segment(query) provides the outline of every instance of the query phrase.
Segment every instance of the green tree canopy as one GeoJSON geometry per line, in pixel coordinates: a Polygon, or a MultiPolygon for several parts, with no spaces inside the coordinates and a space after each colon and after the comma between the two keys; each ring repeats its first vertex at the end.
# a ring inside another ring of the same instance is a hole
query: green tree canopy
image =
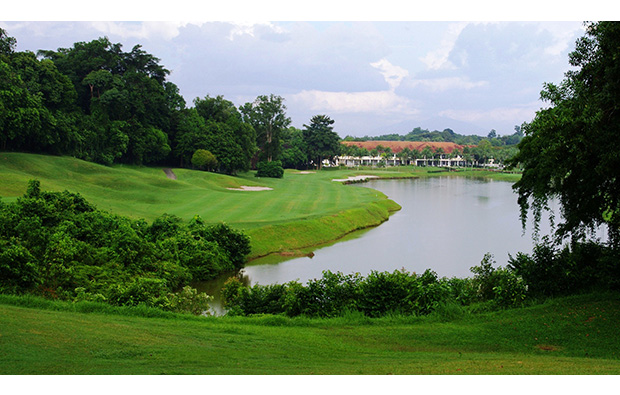
{"type": "Polygon", "coordinates": [[[534,212],[536,227],[543,210],[551,199],[557,198],[561,206],[562,222],[558,226],[556,233],[556,242],[570,235],[573,240],[583,238],[590,230],[604,223],[608,224],[611,241],[616,247],[620,241],[620,185],[618,178],[620,166],[620,110],[620,32],[620,23],[614,22],[587,23],[585,36],[576,41],[576,49],[569,56],[569,62],[575,69],[565,73],[565,79],[558,85],[546,82],[540,98],[549,103],[549,108],[539,110],[532,121],[523,125],[525,136],[519,145],[519,152],[510,163],[514,165],[520,164],[524,168],[522,179],[513,186],[517,192],[524,227],[529,209],[534,212]]]}
{"type": "Polygon", "coordinates": [[[256,141],[259,151],[259,160],[265,160],[270,161],[279,159],[281,152],[281,136],[283,132],[291,123],[291,119],[286,116],[284,101],[282,97],[271,94],[268,96],[264,95],[258,96],[254,102],[244,104],[240,109],[244,117],[244,121],[252,125],[256,133],[256,141]]]}
{"type": "Polygon", "coordinates": [[[304,125],[303,135],[307,151],[308,157],[315,161],[318,167],[321,168],[323,159],[328,158],[332,158],[340,153],[340,137],[333,130],[332,125],[336,122],[326,115],[316,115],[311,118],[310,125],[304,125]]]}

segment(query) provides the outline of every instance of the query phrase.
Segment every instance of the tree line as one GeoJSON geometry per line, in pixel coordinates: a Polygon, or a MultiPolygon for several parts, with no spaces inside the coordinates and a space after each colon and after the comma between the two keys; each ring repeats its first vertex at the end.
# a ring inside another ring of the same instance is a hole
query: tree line
{"type": "Polygon", "coordinates": [[[175,84],[167,80],[170,71],[160,64],[160,60],[137,45],[127,52],[117,43],[101,38],[88,42],[78,42],[68,49],[15,52],[17,41],[0,28],[0,150],[6,150],[70,156],[107,165],[118,163],[142,165],[163,164],[184,167],[195,166],[191,160],[198,149],[210,153],[207,163],[203,153],[195,161],[199,167],[229,174],[256,168],[258,162],[280,161],[289,167],[298,167],[320,162],[323,155],[334,155],[339,138],[332,128],[333,120],[324,115],[314,116],[299,135],[298,129],[290,128],[291,120],[287,115],[283,97],[275,95],[260,95],[252,102],[237,107],[222,96],[195,98],[192,107],[188,107],[175,84]]]}
{"type": "Polygon", "coordinates": [[[355,137],[347,136],[343,139],[346,141],[413,141],[420,142],[424,141],[433,142],[453,142],[460,145],[477,145],[484,141],[488,141],[493,147],[513,146],[517,145],[522,139],[524,135],[521,126],[515,126],[513,134],[500,136],[494,128],[486,136],[474,135],[463,135],[456,133],[451,129],[447,128],[442,131],[435,130],[431,131],[417,127],[410,132],[404,135],[393,133],[376,136],[355,137]]]}

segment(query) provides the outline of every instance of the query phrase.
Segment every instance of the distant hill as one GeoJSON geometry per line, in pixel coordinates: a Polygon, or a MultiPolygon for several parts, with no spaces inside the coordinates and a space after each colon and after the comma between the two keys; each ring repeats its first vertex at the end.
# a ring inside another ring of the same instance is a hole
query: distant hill
{"type": "Polygon", "coordinates": [[[417,127],[410,132],[404,135],[394,133],[377,136],[354,137],[350,136],[345,137],[343,141],[398,141],[421,142],[451,142],[460,145],[477,145],[483,140],[490,140],[493,146],[513,145],[518,144],[523,137],[520,129],[511,135],[501,136],[497,135],[495,131],[491,131],[488,136],[470,135],[463,135],[456,133],[451,129],[445,129],[441,131],[424,129],[417,127]]]}
{"type": "Polygon", "coordinates": [[[445,117],[435,117],[430,119],[420,120],[408,120],[395,123],[372,131],[369,135],[376,136],[389,133],[406,134],[416,126],[417,126],[423,129],[434,130],[440,130],[450,129],[463,135],[472,135],[487,136],[489,129],[472,123],[460,121],[445,117]]]}

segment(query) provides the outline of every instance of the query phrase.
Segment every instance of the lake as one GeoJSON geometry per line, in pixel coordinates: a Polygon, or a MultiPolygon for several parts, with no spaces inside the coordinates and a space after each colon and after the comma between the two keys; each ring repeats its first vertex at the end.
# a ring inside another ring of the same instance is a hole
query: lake
{"type": "MultiPolygon", "coordinates": [[[[375,180],[349,187],[365,187],[379,190],[401,205],[402,209],[391,216],[389,220],[377,227],[357,233],[348,239],[329,246],[315,250],[313,258],[305,257],[292,259],[276,263],[268,263],[272,258],[254,261],[243,269],[243,274],[249,285],[280,283],[297,280],[303,283],[310,279],[320,278],[324,269],[335,272],[368,274],[372,271],[391,271],[402,269],[412,272],[421,273],[428,269],[435,271],[439,277],[467,277],[472,275],[470,268],[479,264],[486,252],[493,254],[498,266],[506,266],[510,254],[515,255],[518,251],[530,253],[533,245],[531,231],[523,232],[520,221],[516,195],[512,189],[512,183],[479,178],[467,178],[454,176],[399,180],[375,180]]],[[[547,234],[550,228],[548,224],[541,224],[541,235],[547,234]]]]}

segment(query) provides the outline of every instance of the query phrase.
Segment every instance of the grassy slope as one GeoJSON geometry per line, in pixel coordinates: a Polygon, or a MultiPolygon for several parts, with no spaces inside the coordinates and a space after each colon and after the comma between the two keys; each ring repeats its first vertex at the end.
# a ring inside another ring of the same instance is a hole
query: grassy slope
{"type": "MultiPolygon", "coordinates": [[[[268,316],[249,318],[149,318],[19,307],[7,304],[7,298],[0,299],[0,374],[620,374],[620,350],[617,343],[617,329],[620,324],[620,294],[604,294],[558,299],[543,305],[494,313],[468,315],[446,323],[437,317],[415,318],[396,317],[372,320],[359,317],[316,320],[268,316]]],[[[72,309],[77,305],[65,304],[63,309],[72,309]]]]}
{"type": "Polygon", "coordinates": [[[345,187],[330,180],[356,173],[351,171],[321,172],[310,174],[288,171],[283,179],[257,179],[252,172],[235,177],[176,168],[177,180],[168,180],[161,168],[126,166],[107,167],[70,158],[16,153],[0,153],[0,196],[9,200],[23,195],[30,179],[39,179],[43,189],[50,190],[78,192],[101,209],[138,219],[142,218],[151,221],[164,213],[174,214],[186,220],[197,214],[211,222],[223,221],[248,232],[253,241],[253,256],[261,256],[272,252],[296,250],[336,239],[354,230],[379,224],[387,219],[390,212],[400,207],[380,193],[364,188],[345,187]],[[274,190],[254,192],[228,190],[242,185],[270,187],[274,190]]]}

